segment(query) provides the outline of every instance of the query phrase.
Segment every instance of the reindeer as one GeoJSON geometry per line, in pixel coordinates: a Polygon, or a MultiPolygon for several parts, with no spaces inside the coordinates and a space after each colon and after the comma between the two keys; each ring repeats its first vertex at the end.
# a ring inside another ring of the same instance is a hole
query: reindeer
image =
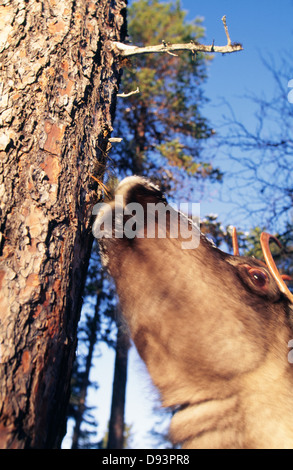
{"type": "MultiPolygon", "coordinates": [[[[142,206],[144,213],[134,237],[127,237],[123,231],[116,237],[113,225],[101,235],[101,222],[115,222],[114,202],[105,206],[94,221],[93,232],[98,238],[105,265],[115,281],[124,317],[140,356],[146,364],[153,381],[160,392],[163,406],[170,407],[175,411],[170,426],[170,435],[173,442],[187,448],[293,448],[293,367],[288,360],[288,343],[293,337],[292,324],[293,296],[278,272],[269,249],[270,235],[262,233],[261,242],[266,264],[254,258],[240,256],[234,232],[234,256],[217,249],[190,220],[187,226],[191,237],[198,236],[199,246],[184,250],[181,243],[186,242],[186,233],[178,231],[178,237],[170,237],[171,216],[167,214],[166,237],[161,237],[158,216],[152,219],[157,231],[154,237],[147,237],[146,208],[160,202],[167,206],[167,200],[157,187],[141,177],[128,177],[121,182],[115,194],[123,201],[122,209],[134,201],[142,206]]],[[[120,229],[131,217],[129,211],[120,216],[120,229]]],[[[179,228],[185,224],[179,216],[176,222],[179,228]]]]}

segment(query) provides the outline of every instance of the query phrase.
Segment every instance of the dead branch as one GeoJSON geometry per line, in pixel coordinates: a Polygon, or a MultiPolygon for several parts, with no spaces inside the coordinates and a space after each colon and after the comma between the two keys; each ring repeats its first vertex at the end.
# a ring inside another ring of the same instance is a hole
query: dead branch
{"type": "Polygon", "coordinates": [[[188,50],[193,52],[218,53],[231,53],[243,50],[242,44],[238,43],[232,43],[228,32],[228,28],[226,22],[226,16],[224,15],[222,19],[227,39],[227,45],[223,46],[215,46],[214,43],[210,45],[205,45],[194,42],[192,42],[185,44],[170,44],[163,41],[160,45],[141,47],[129,45],[118,42],[113,42],[114,47],[118,50],[119,54],[124,57],[128,57],[141,54],[158,53],[165,53],[172,54],[172,52],[179,51],[188,50]]]}
{"type": "Polygon", "coordinates": [[[121,97],[123,98],[128,97],[134,94],[140,93],[139,87],[137,87],[137,89],[128,93],[123,93],[117,94],[117,97],[121,97]]]}
{"type": "Polygon", "coordinates": [[[227,45],[230,46],[231,46],[231,40],[229,35],[228,28],[226,22],[226,16],[225,14],[222,18],[222,20],[224,27],[227,39],[227,45]]]}

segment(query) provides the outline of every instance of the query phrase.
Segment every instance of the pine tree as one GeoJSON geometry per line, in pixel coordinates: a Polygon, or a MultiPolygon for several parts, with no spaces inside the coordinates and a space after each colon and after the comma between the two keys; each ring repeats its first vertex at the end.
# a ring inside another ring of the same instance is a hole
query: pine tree
{"type": "MultiPolygon", "coordinates": [[[[187,52],[178,56],[166,54],[162,55],[145,55],[133,58],[124,67],[121,89],[126,95],[138,87],[140,92],[118,100],[115,126],[122,140],[121,144],[115,144],[111,156],[120,176],[131,173],[147,176],[155,181],[165,185],[167,191],[175,190],[178,185],[186,184],[186,178],[190,184],[206,178],[221,180],[221,172],[212,166],[211,162],[202,160],[203,144],[214,132],[202,114],[201,107],[206,101],[201,88],[206,78],[207,61],[211,59],[201,53],[192,54],[187,52]]],[[[204,37],[204,29],[200,18],[188,23],[185,19],[186,13],[180,8],[180,1],[164,3],[154,0],[141,0],[133,3],[129,9],[128,26],[128,34],[132,43],[139,46],[166,43],[183,43],[192,41],[196,42],[204,37]]]]}
{"type": "Polygon", "coordinates": [[[105,152],[111,132],[120,75],[120,64],[114,52],[108,46],[109,40],[124,41],[126,4],[121,0],[43,2],[13,0],[0,4],[1,35],[0,42],[1,67],[0,72],[0,190],[1,196],[0,219],[0,382],[0,448],[50,448],[58,446],[63,435],[72,365],[75,354],[77,324],[80,313],[82,293],[92,244],[91,225],[91,207],[97,201],[96,184],[90,174],[101,178],[105,165],[105,152]]]}

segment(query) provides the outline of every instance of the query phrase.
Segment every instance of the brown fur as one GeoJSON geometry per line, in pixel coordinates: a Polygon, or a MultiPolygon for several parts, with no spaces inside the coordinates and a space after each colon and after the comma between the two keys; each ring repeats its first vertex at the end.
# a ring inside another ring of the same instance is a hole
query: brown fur
{"type": "MultiPolygon", "coordinates": [[[[192,250],[182,250],[181,239],[117,238],[104,239],[100,242],[109,270],[115,281],[122,309],[137,348],[161,394],[163,405],[179,408],[172,419],[170,433],[174,442],[181,443],[184,448],[293,448],[293,385],[292,366],[288,361],[288,342],[293,336],[290,320],[292,305],[280,292],[269,272],[269,289],[265,294],[252,284],[243,265],[247,265],[265,268],[255,259],[227,255],[214,247],[201,235],[199,247],[192,250]]],[[[159,191],[140,178],[130,178],[121,183],[117,192],[125,197],[125,203],[137,201],[143,204],[153,201],[165,200],[159,191]]]]}

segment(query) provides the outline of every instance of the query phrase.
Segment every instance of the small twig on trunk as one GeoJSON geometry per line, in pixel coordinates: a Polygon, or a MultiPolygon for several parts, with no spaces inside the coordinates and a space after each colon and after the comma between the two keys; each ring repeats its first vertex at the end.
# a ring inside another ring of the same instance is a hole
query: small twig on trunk
{"type": "Polygon", "coordinates": [[[128,93],[125,93],[117,94],[117,97],[121,97],[123,98],[128,97],[132,95],[140,92],[139,87],[137,87],[137,89],[128,93]]]}
{"type": "Polygon", "coordinates": [[[231,53],[243,50],[242,44],[238,43],[232,43],[229,35],[228,28],[226,22],[226,16],[224,15],[222,19],[227,39],[227,45],[225,46],[205,45],[193,42],[185,44],[167,44],[164,40],[162,44],[153,46],[140,47],[128,45],[118,42],[113,42],[114,47],[118,50],[119,54],[124,57],[128,57],[141,54],[156,53],[166,53],[170,54],[175,51],[189,50],[193,52],[220,53],[231,53]]]}

